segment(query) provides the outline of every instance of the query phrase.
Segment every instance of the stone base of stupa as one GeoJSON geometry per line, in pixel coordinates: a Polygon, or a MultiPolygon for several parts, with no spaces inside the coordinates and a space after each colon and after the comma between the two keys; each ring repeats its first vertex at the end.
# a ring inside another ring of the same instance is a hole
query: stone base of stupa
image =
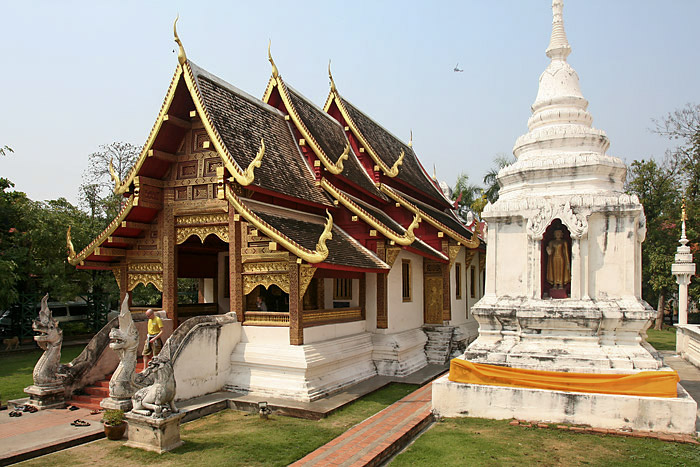
{"type": "Polygon", "coordinates": [[[555,300],[539,300],[520,297],[486,297],[482,298],[473,308],[473,313],[480,326],[478,338],[467,348],[463,358],[476,363],[494,364],[526,369],[591,373],[632,373],[649,370],[659,370],[663,365],[660,355],[642,339],[656,312],[644,302],[636,299],[580,300],[571,299],[555,300]]]}
{"type": "Polygon", "coordinates": [[[441,417],[474,417],[494,419],[516,419],[549,423],[565,423],[611,429],[623,429],[680,434],[695,434],[696,403],[679,383],[677,387],[678,398],[639,397],[633,396],[570,392],[523,388],[457,383],[449,381],[446,375],[432,382],[432,402],[434,411],[441,417]]]}

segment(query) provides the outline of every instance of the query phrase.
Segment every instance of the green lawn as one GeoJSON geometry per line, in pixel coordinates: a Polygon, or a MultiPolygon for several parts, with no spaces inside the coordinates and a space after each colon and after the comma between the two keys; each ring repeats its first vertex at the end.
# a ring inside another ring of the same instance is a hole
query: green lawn
{"type": "MultiPolygon", "coordinates": [[[[33,383],[32,373],[35,365],[43,352],[40,348],[30,351],[25,351],[10,353],[5,353],[0,356],[0,398],[3,401],[25,397],[23,389],[33,383]]],[[[71,361],[84,349],[84,345],[71,346],[63,347],[61,354],[61,363],[67,363],[71,361]]]]}
{"type": "Polygon", "coordinates": [[[676,329],[673,327],[666,327],[665,325],[663,330],[659,330],[649,329],[647,332],[647,342],[653,346],[657,350],[676,350],[676,329]]]}
{"type": "Polygon", "coordinates": [[[554,466],[587,465],[610,466],[628,465],[641,466],[663,466],[700,465],[700,448],[695,445],[671,443],[653,439],[643,439],[574,433],[561,430],[514,427],[508,425],[508,421],[499,421],[473,418],[443,419],[428,430],[391,463],[391,467],[448,466],[468,465],[473,466],[520,466],[531,465],[554,466]]]}
{"type": "Polygon", "coordinates": [[[392,384],[364,397],[324,419],[315,421],[272,415],[269,420],[261,420],[257,415],[231,410],[226,410],[183,425],[181,429],[181,438],[186,442],[183,446],[171,452],[162,455],[123,446],[123,442],[102,440],[39,458],[22,464],[35,466],[56,465],[98,465],[141,466],[154,464],[191,466],[195,465],[220,466],[285,466],[330,441],[351,427],[417,389],[416,385],[392,384]]]}

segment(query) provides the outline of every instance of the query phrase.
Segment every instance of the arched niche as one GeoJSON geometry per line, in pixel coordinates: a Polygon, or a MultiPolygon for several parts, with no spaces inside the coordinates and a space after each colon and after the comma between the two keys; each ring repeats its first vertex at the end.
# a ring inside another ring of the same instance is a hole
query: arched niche
{"type": "Polygon", "coordinates": [[[546,229],[543,235],[541,242],[540,274],[541,280],[541,298],[546,298],[561,299],[571,297],[571,277],[573,273],[572,262],[572,241],[571,234],[568,228],[559,218],[554,218],[546,229]],[[568,271],[569,277],[568,282],[561,288],[556,287],[547,280],[548,267],[550,256],[547,251],[547,247],[553,239],[555,241],[556,231],[561,231],[562,235],[561,239],[566,242],[566,261],[568,261],[568,271]]]}

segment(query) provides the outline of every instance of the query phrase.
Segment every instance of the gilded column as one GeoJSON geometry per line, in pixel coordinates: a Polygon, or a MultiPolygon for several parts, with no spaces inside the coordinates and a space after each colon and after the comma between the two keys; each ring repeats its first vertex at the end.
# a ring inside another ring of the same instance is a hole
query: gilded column
{"type": "MultiPolygon", "coordinates": [[[[451,291],[450,268],[450,263],[441,265],[443,289],[442,297],[443,301],[443,310],[442,317],[443,321],[449,321],[451,318],[451,291]]],[[[442,240],[442,252],[449,258],[449,240],[442,240]]]]}
{"type": "Polygon", "coordinates": [[[230,311],[237,313],[238,320],[242,322],[244,319],[244,301],[242,271],[242,223],[237,219],[237,215],[233,209],[229,209],[229,289],[230,311]]]}
{"type": "MultiPolygon", "coordinates": [[[[378,329],[388,329],[388,273],[377,273],[377,321],[376,325],[378,329]]],[[[386,261],[386,247],[384,241],[377,241],[377,255],[382,261],[386,261]]]]}
{"type": "Polygon", "coordinates": [[[172,319],[177,327],[177,279],[178,275],[177,270],[177,248],[175,222],[173,206],[173,193],[172,189],[167,189],[164,194],[164,207],[161,214],[163,280],[162,305],[167,314],[168,318],[172,319]]]}
{"type": "Polygon", "coordinates": [[[299,265],[295,256],[290,255],[289,266],[289,309],[290,319],[289,328],[291,345],[303,345],[303,334],[302,309],[301,298],[299,292],[299,265]]]}

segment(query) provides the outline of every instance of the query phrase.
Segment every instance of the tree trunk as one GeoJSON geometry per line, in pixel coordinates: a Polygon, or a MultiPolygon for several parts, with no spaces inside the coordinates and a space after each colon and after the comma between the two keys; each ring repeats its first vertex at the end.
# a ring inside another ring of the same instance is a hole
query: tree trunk
{"type": "Polygon", "coordinates": [[[660,293],[658,301],[657,310],[657,314],[654,329],[657,330],[661,330],[663,322],[664,316],[665,301],[665,297],[664,293],[660,293]]]}

